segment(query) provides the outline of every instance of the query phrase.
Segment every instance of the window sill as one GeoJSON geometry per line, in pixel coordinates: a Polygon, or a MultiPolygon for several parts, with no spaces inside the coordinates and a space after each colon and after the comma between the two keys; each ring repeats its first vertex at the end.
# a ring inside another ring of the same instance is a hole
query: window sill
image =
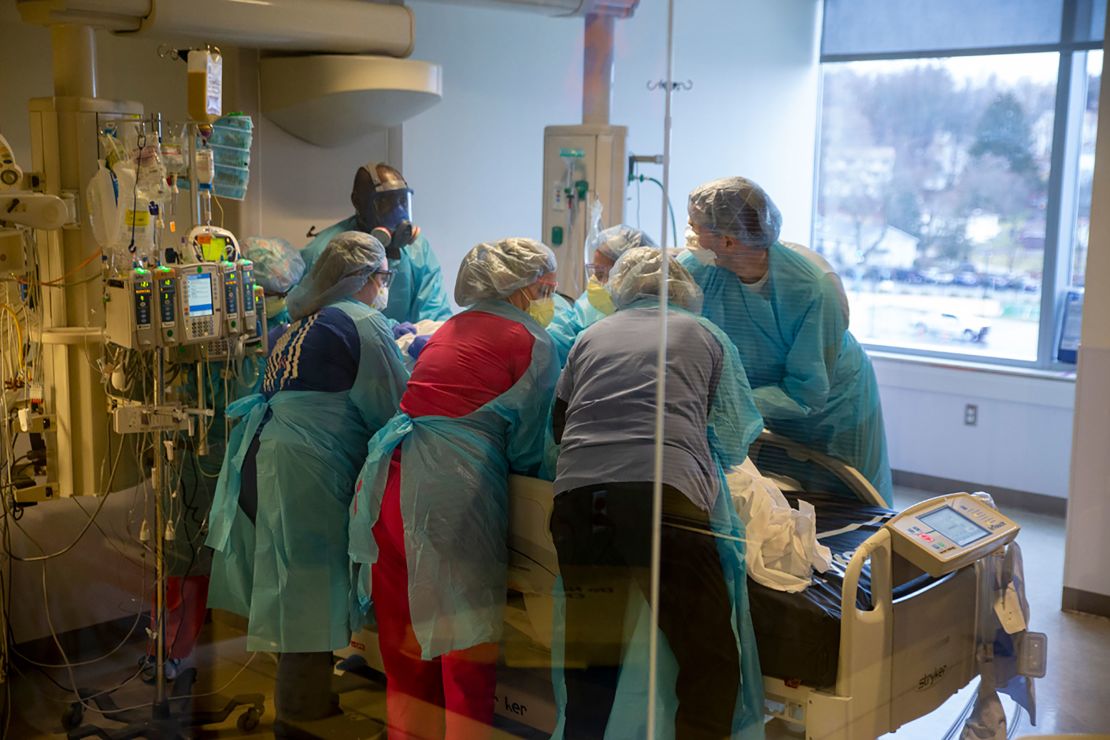
{"type": "Polygon", "coordinates": [[[869,357],[887,362],[892,362],[981,373],[1075,383],[1076,373],[1075,369],[1063,370],[1053,370],[1005,365],[924,355],[911,355],[888,350],[865,348],[869,357]]]}

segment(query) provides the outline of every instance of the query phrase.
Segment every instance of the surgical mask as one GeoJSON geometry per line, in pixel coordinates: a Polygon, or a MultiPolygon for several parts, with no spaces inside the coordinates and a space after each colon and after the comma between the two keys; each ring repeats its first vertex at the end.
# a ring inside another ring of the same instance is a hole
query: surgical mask
{"type": "Polygon", "coordinates": [[[605,285],[598,280],[595,276],[591,276],[587,286],[587,300],[592,306],[604,315],[610,315],[616,311],[615,305],[613,304],[611,295],[605,285]]]}
{"type": "Polygon", "coordinates": [[[712,251],[698,247],[695,247],[688,250],[700,264],[712,266],[716,264],[717,259],[717,255],[712,251]]]}
{"type": "Polygon", "coordinates": [[[701,265],[715,265],[717,257],[715,253],[700,246],[696,232],[688,226],[685,231],[685,247],[701,265]]]}
{"type": "Polygon", "coordinates": [[[372,307],[380,311],[384,311],[388,305],[389,297],[389,287],[381,287],[372,302],[372,307]]]}
{"type": "Polygon", "coordinates": [[[553,297],[547,297],[531,301],[528,307],[528,314],[542,327],[548,327],[554,319],[555,307],[553,297]]]}

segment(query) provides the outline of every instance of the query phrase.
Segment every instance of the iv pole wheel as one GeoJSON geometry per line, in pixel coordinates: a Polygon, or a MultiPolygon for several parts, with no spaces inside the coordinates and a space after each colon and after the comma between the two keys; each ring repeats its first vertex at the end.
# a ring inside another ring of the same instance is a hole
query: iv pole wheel
{"type": "Polygon", "coordinates": [[[62,713],[61,720],[62,727],[67,731],[75,729],[81,725],[84,713],[84,708],[80,702],[74,702],[62,713]]]}
{"type": "Polygon", "coordinates": [[[255,707],[251,707],[239,716],[236,723],[238,728],[241,732],[249,732],[255,729],[259,724],[261,716],[261,712],[255,707]]]}

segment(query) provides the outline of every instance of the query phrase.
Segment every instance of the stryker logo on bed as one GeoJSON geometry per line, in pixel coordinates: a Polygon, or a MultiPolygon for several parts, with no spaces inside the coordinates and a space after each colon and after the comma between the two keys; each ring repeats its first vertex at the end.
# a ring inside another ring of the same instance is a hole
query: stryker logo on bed
{"type": "Polygon", "coordinates": [[[919,681],[917,687],[917,691],[924,691],[930,689],[943,678],[948,666],[945,664],[926,674],[919,681]]]}

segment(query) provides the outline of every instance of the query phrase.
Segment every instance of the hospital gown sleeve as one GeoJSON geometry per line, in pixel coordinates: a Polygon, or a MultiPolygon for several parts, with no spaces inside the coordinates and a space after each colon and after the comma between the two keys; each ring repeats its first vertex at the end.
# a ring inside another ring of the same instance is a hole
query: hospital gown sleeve
{"type": "Polygon", "coordinates": [[[532,385],[528,403],[518,410],[508,432],[507,454],[510,468],[513,472],[533,476],[540,475],[549,463],[553,445],[551,421],[554,392],[558,374],[553,345],[546,336],[535,340],[532,363],[524,380],[532,385]]]}
{"type": "Polygon", "coordinates": [[[351,391],[351,398],[370,430],[375,432],[386,424],[398,410],[401,397],[405,391],[409,376],[406,364],[392,336],[389,320],[379,312],[373,311],[358,319],[360,343],[360,366],[365,362],[372,372],[360,372],[359,377],[368,379],[355,384],[351,391]]]}
{"type": "Polygon", "coordinates": [[[754,390],[756,404],[763,416],[769,419],[801,419],[820,412],[828,401],[833,373],[848,326],[834,280],[826,276],[820,279],[818,292],[805,310],[785,361],[783,380],[779,384],[762,386],[754,390]]]}
{"type": "Polygon", "coordinates": [[[552,338],[560,365],[565,364],[570,351],[579,333],[585,328],[582,321],[582,315],[576,303],[568,306],[563,310],[557,310],[554,318],[547,328],[548,333],[552,338]]]}
{"type": "Polygon", "coordinates": [[[758,409],[737,349],[725,333],[706,319],[702,318],[698,322],[711,333],[723,349],[719,362],[713,373],[717,382],[711,393],[707,434],[711,448],[721,465],[726,469],[742,464],[748,454],[749,448],[763,429],[763,419],[758,409]]]}
{"type": "Polygon", "coordinates": [[[414,280],[417,286],[416,304],[418,311],[417,320],[426,320],[445,321],[451,317],[452,313],[444,287],[440,266],[434,253],[425,241],[423,243],[425,248],[411,253],[414,280]]]}

